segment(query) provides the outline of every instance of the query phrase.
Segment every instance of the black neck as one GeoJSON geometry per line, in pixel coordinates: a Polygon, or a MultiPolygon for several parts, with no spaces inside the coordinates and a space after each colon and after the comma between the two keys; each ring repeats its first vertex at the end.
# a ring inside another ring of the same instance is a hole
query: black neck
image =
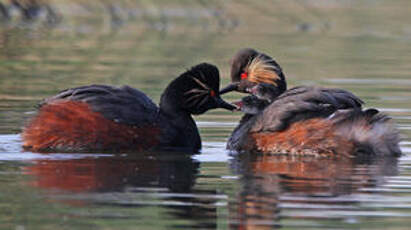
{"type": "Polygon", "coordinates": [[[162,126],[163,134],[162,132],[164,138],[160,138],[164,141],[163,145],[169,147],[175,147],[187,149],[191,151],[198,151],[201,147],[201,139],[195,122],[191,115],[187,112],[183,111],[176,111],[170,114],[170,109],[165,110],[160,107],[159,122],[162,126]]]}
{"type": "Polygon", "coordinates": [[[166,127],[161,127],[164,132],[165,141],[169,143],[165,143],[166,146],[174,146],[178,147],[187,148],[196,151],[201,148],[201,139],[196,125],[194,120],[189,112],[183,108],[181,101],[182,101],[182,97],[181,93],[178,88],[174,87],[167,87],[162,96],[160,102],[160,112],[159,116],[160,122],[158,122],[166,127]]]}

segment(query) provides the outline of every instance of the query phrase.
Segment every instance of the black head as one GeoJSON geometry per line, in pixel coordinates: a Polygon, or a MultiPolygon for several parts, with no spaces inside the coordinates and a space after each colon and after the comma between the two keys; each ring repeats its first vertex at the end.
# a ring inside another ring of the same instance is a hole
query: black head
{"type": "Polygon", "coordinates": [[[235,102],[233,102],[241,111],[247,114],[253,114],[251,115],[257,114],[263,110],[269,103],[268,101],[260,99],[253,95],[252,95],[241,98],[241,101],[235,102]]]}
{"type": "Polygon", "coordinates": [[[246,48],[239,51],[233,58],[231,62],[231,79],[232,83],[220,91],[220,94],[235,90],[236,91],[245,93],[257,84],[262,83],[272,84],[276,87],[282,92],[286,90],[286,84],[284,75],[280,66],[274,59],[267,55],[250,48],[246,48]]]}
{"type": "Polygon", "coordinates": [[[275,86],[271,84],[263,83],[261,83],[256,85],[250,89],[246,89],[246,91],[254,95],[260,99],[263,100],[267,101],[271,103],[274,99],[282,93],[282,91],[275,86]]]}
{"type": "Polygon", "coordinates": [[[235,54],[231,61],[231,71],[230,75],[232,83],[233,82],[240,82],[245,76],[246,75],[241,75],[246,72],[247,66],[253,59],[259,55],[259,53],[255,50],[250,48],[246,48],[241,50],[236,54],[235,54]]]}
{"type": "Polygon", "coordinates": [[[222,108],[230,110],[234,110],[236,107],[228,103],[221,99],[219,91],[220,81],[219,72],[216,66],[207,63],[203,63],[193,67],[181,75],[170,83],[162,95],[160,103],[160,107],[164,110],[172,113],[176,113],[180,111],[188,112],[190,114],[201,114],[211,109],[222,108]]]}

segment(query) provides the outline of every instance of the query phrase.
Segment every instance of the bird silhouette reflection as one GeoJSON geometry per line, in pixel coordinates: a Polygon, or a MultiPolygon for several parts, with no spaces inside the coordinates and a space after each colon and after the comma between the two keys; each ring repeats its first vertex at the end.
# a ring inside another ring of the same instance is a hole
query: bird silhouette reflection
{"type": "MultiPolygon", "coordinates": [[[[157,206],[162,208],[176,220],[191,220],[183,227],[206,227],[212,229],[216,227],[216,213],[217,209],[215,205],[216,199],[212,196],[216,194],[216,190],[193,189],[201,163],[192,159],[192,154],[178,153],[151,153],[149,154],[136,154],[95,157],[86,157],[79,159],[60,160],[56,159],[37,160],[31,165],[25,167],[23,171],[33,177],[29,182],[31,186],[57,194],[57,197],[51,197],[52,202],[59,202],[73,206],[81,206],[85,207],[96,204],[115,207],[132,208],[140,208],[144,213],[144,208],[150,206],[157,206]],[[115,194],[116,200],[100,198],[106,194],[115,194]]],[[[176,228],[171,220],[169,224],[176,228]]]]}
{"type": "MultiPolygon", "coordinates": [[[[231,163],[232,170],[241,176],[241,188],[234,199],[229,203],[231,229],[270,229],[284,227],[281,221],[284,217],[297,220],[305,218],[288,210],[286,214],[283,213],[285,209],[297,210],[321,204],[325,209],[332,209],[338,202],[333,199],[340,196],[361,193],[360,189],[373,188],[384,183],[384,176],[397,175],[397,158],[328,158],[294,157],[264,154],[258,155],[247,153],[234,158],[231,163]]],[[[347,206],[352,205],[357,201],[348,199],[338,205],[347,206]]]]}

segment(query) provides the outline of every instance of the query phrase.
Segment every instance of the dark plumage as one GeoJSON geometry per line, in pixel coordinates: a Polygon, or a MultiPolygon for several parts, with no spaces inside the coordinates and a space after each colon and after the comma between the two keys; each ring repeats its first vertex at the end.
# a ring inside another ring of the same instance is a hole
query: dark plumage
{"type": "Polygon", "coordinates": [[[131,125],[135,125],[154,122],[158,113],[158,107],[153,101],[142,92],[129,86],[116,87],[105,85],[90,85],[65,90],[52,97],[46,99],[40,103],[40,107],[62,100],[66,100],[84,102],[88,104],[94,112],[100,113],[107,119],[120,123],[131,125]]]}
{"type": "Polygon", "coordinates": [[[181,148],[192,151],[198,150],[201,146],[201,140],[195,123],[190,114],[202,114],[208,110],[216,108],[235,109],[235,107],[222,100],[219,95],[219,70],[214,66],[203,62],[182,74],[171,82],[163,93],[158,107],[142,92],[129,86],[117,87],[102,85],[93,85],[74,88],[65,90],[41,103],[38,115],[31,120],[25,128],[23,134],[24,147],[32,151],[54,152],[59,151],[81,152],[100,151],[126,151],[156,149],[181,148]]]}
{"type": "MultiPolygon", "coordinates": [[[[233,90],[251,93],[258,98],[254,106],[249,105],[241,110],[246,111],[259,108],[260,112],[246,113],[233,132],[227,143],[227,149],[239,151],[254,151],[276,153],[282,153],[302,155],[342,155],[349,156],[363,154],[367,155],[398,156],[402,153],[398,145],[400,138],[397,130],[389,117],[374,109],[362,110],[363,101],[350,92],[340,89],[305,86],[300,86],[287,90],[281,86],[287,85],[278,82],[284,79],[281,72],[271,76],[278,81],[274,84],[269,84],[265,82],[248,82],[249,79],[240,77],[241,71],[231,69],[233,73],[238,73],[231,78],[234,82],[221,91],[225,93],[233,90]],[[269,104],[264,107],[258,106],[263,100],[269,104]]],[[[242,64],[253,62],[248,59],[262,57],[249,49],[244,49],[235,56],[234,60],[239,60],[241,64],[233,63],[232,68],[248,69],[242,64]]],[[[272,60],[275,70],[281,71],[277,63],[272,60]]]]}
{"type": "Polygon", "coordinates": [[[284,91],[282,90],[281,90],[274,85],[266,83],[260,83],[250,89],[247,89],[247,93],[248,92],[254,95],[258,98],[262,100],[264,100],[270,103],[284,91]]]}
{"type": "Polygon", "coordinates": [[[263,109],[269,105],[269,101],[263,100],[253,95],[252,95],[241,98],[241,101],[231,103],[234,104],[238,107],[239,111],[240,110],[246,114],[254,115],[260,113],[263,109]]]}
{"type": "Polygon", "coordinates": [[[253,49],[247,48],[239,51],[233,58],[231,62],[231,77],[232,83],[227,86],[220,91],[221,94],[234,90],[239,92],[248,93],[251,88],[256,85],[260,83],[265,83],[273,85],[277,87],[279,94],[286,90],[287,86],[284,75],[280,66],[274,59],[267,55],[263,53],[258,52],[253,49]]]}
{"type": "Polygon", "coordinates": [[[317,117],[326,117],[338,110],[351,108],[360,109],[363,102],[353,94],[347,91],[339,89],[324,88],[307,86],[300,86],[288,90],[279,96],[268,106],[266,111],[256,120],[257,124],[254,125],[252,131],[256,132],[263,131],[280,131],[286,128],[290,124],[297,121],[317,117]]]}

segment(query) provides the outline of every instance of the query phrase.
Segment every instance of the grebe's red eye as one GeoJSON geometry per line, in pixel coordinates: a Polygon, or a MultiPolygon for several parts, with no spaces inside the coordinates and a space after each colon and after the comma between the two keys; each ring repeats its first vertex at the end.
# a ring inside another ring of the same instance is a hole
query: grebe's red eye
{"type": "Polygon", "coordinates": [[[210,96],[213,97],[217,96],[216,95],[215,91],[213,90],[210,91],[210,96]]]}
{"type": "Polygon", "coordinates": [[[241,79],[247,79],[248,75],[248,73],[246,72],[244,72],[240,75],[241,79]]]}

